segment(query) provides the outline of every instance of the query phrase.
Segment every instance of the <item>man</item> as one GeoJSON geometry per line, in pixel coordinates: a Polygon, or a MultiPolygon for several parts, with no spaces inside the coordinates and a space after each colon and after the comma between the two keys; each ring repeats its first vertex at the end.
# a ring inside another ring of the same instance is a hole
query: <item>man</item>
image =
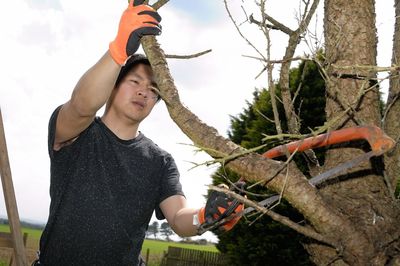
{"type": "MultiPolygon", "coordinates": [[[[49,152],[51,160],[51,184],[50,189],[51,201],[49,219],[40,241],[40,255],[36,265],[141,265],[139,255],[148,224],[154,210],[158,219],[166,219],[173,230],[180,236],[192,236],[197,234],[199,224],[211,224],[219,219],[226,208],[232,206],[232,200],[222,193],[212,193],[206,207],[199,210],[187,207],[180,183],[178,170],[171,155],[161,149],[139,131],[139,125],[149,114],[160,98],[150,64],[144,56],[134,54],[138,49],[142,35],[157,35],[161,33],[159,14],[149,6],[143,5],[143,1],[131,1],[122,15],[116,39],[110,43],[109,49],[99,61],[82,76],[75,88],[69,101],[57,108],[50,119],[49,128],[49,152]],[[105,112],[101,118],[96,117],[96,113],[106,103],[105,112]]],[[[222,226],[222,230],[228,230],[237,222],[237,218],[222,226]]],[[[235,209],[242,209],[241,205],[235,209]]]]}

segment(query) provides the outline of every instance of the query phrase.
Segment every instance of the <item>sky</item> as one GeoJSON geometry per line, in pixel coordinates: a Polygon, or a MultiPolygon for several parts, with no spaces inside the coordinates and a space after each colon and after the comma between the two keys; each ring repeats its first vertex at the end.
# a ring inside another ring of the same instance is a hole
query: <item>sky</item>
{"type": "MultiPolygon", "coordinates": [[[[0,67],[0,106],[2,113],[13,180],[20,218],[45,223],[47,219],[50,201],[49,192],[49,160],[47,152],[47,126],[49,117],[55,108],[68,100],[75,85],[83,73],[95,63],[107,50],[109,42],[114,39],[120,15],[127,5],[126,1],[85,0],[15,0],[8,2],[6,7],[0,9],[1,54],[0,67]]],[[[166,54],[187,55],[211,49],[211,53],[198,58],[187,60],[169,59],[168,63],[182,102],[204,122],[218,130],[221,135],[226,136],[230,125],[230,116],[239,114],[246,106],[246,101],[251,101],[254,89],[263,87],[268,82],[265,74],[256,79],[263,66],[257,61],[242,55],[258,56],[256,52],[241,38],[227,15],[223,0],[190,1],[186,0],[172,0],[159,11],[162,18],[163,34],[157,38],[166,54]]],[[[216,170],[216,166],[192,168],[194,162],[199,164],[210,159],[207,154],[195,151],[190,140],[182,133],[169,116],[164,103],[159,102],[149,117],[142,124],[139,130],[173,155],[180,171],[182,184],[189,206],[197,208],[204,205],[207,186],[211,181],[210,175],[216,170]]],[[[393,3],[388,5],[386,1],[377,1],[378,65],[390,66],[394,16],[393,3]]],[[[293,29],[297,26],[295,18],[298,13],[298,0],[270,0],[267,9],[269,14],[293,29]]],[[[245,21],[245,13],[259,17],[253,1],[229,0],[232,12],[239,23],[245,21]]],[[[248,38],[265,54],[266,41],[254,25],[242,24],[241,28],[248,38]]],[[[272,32],[272,59],[282,58],[287,39],[283,33],[272,32]]],[[[318,37],[322,38],[322,5],[318,17],[310,24],[317,27],[318,37]]],[[[306,43],[301,43],[297,55],[309,54],[310,50],[306,43]]],[[[0,217],[7,216],[4,197],[0,197],[0,217]]],[[[207,233],[206,238],[215,239],[211,233],[207,233]]],[[[102,115],[102,109],[97,115],[102,115]]]]}

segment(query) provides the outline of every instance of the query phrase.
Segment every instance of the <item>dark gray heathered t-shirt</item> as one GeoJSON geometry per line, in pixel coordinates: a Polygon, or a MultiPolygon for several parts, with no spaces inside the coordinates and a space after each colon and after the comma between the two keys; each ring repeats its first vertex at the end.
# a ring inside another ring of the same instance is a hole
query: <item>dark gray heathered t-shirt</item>
{"type": "Polygon", "coordinates": [[[173,195],[183,195],[177,168],[171,155],[161,149],[141,133],[135,139],[126,141],[120,139],[108,129],[98,117],[71,145],[65,147],[58,151],[53,151],[52,146],[54,142],[55,126],[59,108],[57,108],[50,119],[49,128],[49,152],[51,160],[51,178],[50,193],[51,199],[49,219],[40,241],[40,261],[42,265],[56,266],[69,265],[92,266],[109,265],[137,265],[140,252],[147,227],[154,209],[159,220],[164,218],[157,205],[165,199],[173,195]]]}

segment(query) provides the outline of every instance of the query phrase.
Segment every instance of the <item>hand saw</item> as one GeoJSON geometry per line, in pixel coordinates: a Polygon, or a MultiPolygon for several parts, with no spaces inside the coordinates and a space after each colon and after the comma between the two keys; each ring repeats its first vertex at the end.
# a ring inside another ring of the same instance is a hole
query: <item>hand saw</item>
{"type": "MultiPolygon", "coordinates": [[[[356,126],[342,129],[296,141],[275,147],[262,154],[262,156],[270,159],[285,155],[287,153],[300,152],[311,149],[358,140],[366,140],[369,144],[372,150],[347,162],[341,164],[308,180],[310,184],[315,186],[324,182],[334,177],[338,174],[356,166],[362,162],[368,160],[372,157],[381,155],[391,149],[395,146],[395,141],[384,133],[381,129],[375,126],[356,126]]],[[[240,212],[225,218],[212,225],[206,225],[199,229],[206,231],[217,227],[222,224],[236,217],[248,214],[256,209],[249,207],[240,212]]],[[[259,202],[258,205],[262,207],[268,207],[278,201],[281,195],[275,194],[259,202]]]]}
{"type": "MultiPolygon", "coordinates": [[[[327,171],[309,179],[309,183],[315,186],[320,184],[334,177],[338,174],[356,166],[372,157],[381,155],[391,149],[395,146],[395,141],[384,133],[379,127],[373,126],[356,126],[342,129],[296,141],[275,147],[265,152],[262,156],[270,159],[285,155],[285,153],[301,152],[310,149],[357,140],[366,140],[369,144],[372,150],[347,162],[341,164],[327,171]]],[[[268,207],[280,199],[280,195],[274,195],[258,203],[261,206],[268,207]]],[[[242,215],[247,214],[254,210],[253,208],[249,207],[244,210],[242,215]]]]}

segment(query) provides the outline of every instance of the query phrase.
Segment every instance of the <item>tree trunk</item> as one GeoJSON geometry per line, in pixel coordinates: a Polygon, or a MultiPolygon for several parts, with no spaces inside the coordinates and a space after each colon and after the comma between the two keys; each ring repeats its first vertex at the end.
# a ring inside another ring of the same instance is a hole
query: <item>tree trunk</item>
{"type": "MultiPolygon", "coordinates": [[[[365,65],[376,66],[376,46],[377,42],[375,22],[374,0],[325,0],[325,21],[324,25],[326,48],[326,63],[328,67],[329,80],[327,86],[327,99],[326,110],[328,122],[347,109],[346,115],[340,122],[339,127],[347,127],[357,125],[375,125],[380,126],[381,116],[379,108],[379,92],[375,82],[376,74],[373,70],[358,70],[347,66],[365,65]]],[[[383,172],[384,166],[382,157],[373,159],[337,178],[338,182],[334,182],[320,189],[323,198],[333,207],[337,209],[352,222],[352,226],[357,229],[360,237],[356,241],[365,248],[359,253],[347,254],[352,258],[343,258],[340,253],[316,244],[309,245],[307,249],[312,256],[313,261],[319,265],[326,265],[330,263],[334,265],[386,265],[399,254],[400,214],[399,206],[393,199],[386,184],[383,172]]],[[[350,160],[365,151],[353,148],[336,147],[327,153],[324,168],[329,169],[340,163],[350,160]]],[[[344,240],[348,236],[342,235],[340,239],[344,240]]]]}
{"type": "MultiPolygon", "coordinates": [[[[400,138],[400,121],[399,117],[400,111],[400,82],[399,71],[397,70],[391,73],[389,93],[387,103],[386,116],[384,122],[384,128],[387,134],[391,137],[398,143],[400,138]]],[[[392,190],[395,190],[398,179],[400,175],[400,150],[398,144],[394,150],[386,154],[385,159],[386,173],[388,177],[388,182],[390,183],[392,190]]],[[[400,0],[395,0],[395,27],[394,31],[393,44],[392,65],[399,66],[400,62],[400,0]]]]}
{"type": "MultiPolygon", "coordinates": [[[[198,146],[204,149],[213,157],[220,160],[228,158],[225,165],[249,181],[264,181],[269,189],[280,192],[284,189],[283,197],[306,218],[309,226],[301,229],[306,234],[308,229],[309,237],[321,241],[307,244],[307,249],[316,265],[396,265],[399,261],[400,209],[390,194],[383,175],[384,164],[382,158],[376,158],[342,176],[338,177],[336,181],[317,189],[309,184],[304,176],[293,164],[289,165],[288,176],[282,171],[283,163],[263,158],[255,153],[251,153],[219,135],[217,131],[205,124],[180,103],[179,95],[168,69],[165,57],[154,37],[147,36],[142,38],[143,47],[152,65],[156,80],[171,117],[186,135],[198,146]]],[[[325,0],[325,20],[326,64],[328,68],[327,101],[326,109],[328,122],[346,109],[346,114],[339,127],[346,127],[354,125],[380,125],[381,117],[379,106],[379,92],[374,87],[376,74],[372,69],[359,71],[355,68],[347,68],[356,65],[376,65],[376,38],[374,0],[325,0]]],[[[329,169],[342,162],[347,161],[364,152],[360,149],[337,147],[327,153],[324,168],[329,169]]]]}

